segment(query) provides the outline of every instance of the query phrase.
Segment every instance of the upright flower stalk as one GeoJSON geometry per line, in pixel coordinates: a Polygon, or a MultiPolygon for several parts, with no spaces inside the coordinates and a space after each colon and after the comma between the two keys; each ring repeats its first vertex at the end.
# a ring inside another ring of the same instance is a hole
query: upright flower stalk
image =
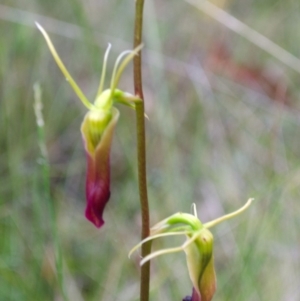
{"type": "Polygon", "coordinates": [[[154,258],[160,255],[184,251],[186,255],[187,265],[191,281],[193,285],[193,301],[211,301],[216,289],[216,279],[214,267],[213,252],[213,235],[208,229],[224,221],[236,216],[246,210],[254,199],[249,199],[243,207],[236,211],[212,221],[204,224],[198,219],[195,207],[194,208],[194,215],[180,212],[173,215],[163,220],[152,227],[150,236],[139,243],[130,251],[129,256],[146,242],[162,237],[178,235],[185,235],[187,239],[181,246],[173,248],[169,248],[156,251],[141,259],[140,264],[142,265],[154,258]]]}
{"type": "MultiPolygon", "coordinates": [[[[135,95],[142,100],[136,107],[137,142],[138,168],[139,193],[140,197],[141,215],[142,226],[141,233],[141,239],[144,239],[148,237],[150,233],[150,218],[148,201],[147,186],[146,161],[146,145],[145,130],[144,107],[144,100],[142,82],[142,76],[141,55],[134,57],[134,87],[135,95]]],[[[143,16],[144,0],[135,0],[135,13],[134,36],[134,48],[142,43],[143,21],[143,16]]],[[[150,262],[148,262],[141,267],[140,286],[140,301],[149,301],[150,273],[150,262]]],[[[151,243],[150,241],[142,245],[141,252],[141,257],[146,257],[151,251],[151,243]]]]}
{"type": "Polygon", "coordinates": [[[115,103],[121,103],[135,109],[141,101],[138,97],[122,91],[117,88],[121,75],[128,64],[138,53],[142,46],[140,45],[133,50],[122,52],[117,59],[113,71],[109,89],[103,90],[106,72],[107,60],[112,45],[109,45],[104,56],[102,72],[99,86],[94,103],[90,103],[71,76],[57,53],[46,31],[36,22],[37,27],[41,31],[58,66],[81,101],[89,111],[86,114],[81,126],[81,132],[84,143],[87,159],[86,192],[86,205],[85,216],[90,221],[99,229],[104,223],[103,212],[105,207],[110,197],[110,152],[113,134],[119,115],[119,110],[112,105],[115,103]]]}

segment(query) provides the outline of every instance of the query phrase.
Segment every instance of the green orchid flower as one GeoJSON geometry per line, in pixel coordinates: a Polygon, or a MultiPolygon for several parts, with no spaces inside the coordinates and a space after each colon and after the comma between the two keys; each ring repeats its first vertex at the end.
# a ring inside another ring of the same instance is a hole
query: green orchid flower
{"type": "Polygon", "coordinates": [[[137,102],[142,100],[129,93],[121,91],[117,88],[121,76],[125,68],[134,56],[138,54],[142,47],[142,45],[133,50],[125,51],[121,53],[117,59],[113,70],[111,82],[109,89],[104,90],[104,84],[108,57],[111,47],[110,43],[105,53],[101,77],[99,86],[94,103],[90,103],[71,76],[57,53],[53,45],[49,36],[40,24],[36,23],[38,28],[44,37],[53,56],[58,66],[69,83],[85,107],[89,110],[85,116],[81,126],[81,132],[87,157],[86,194],[86,199],[87,203],[85,213],[86,218],[99,228],[104,224],[103,215],[104,208],[110,197],[110,151],[113,133],[119,117],[119,113],[118,109],[114,107],[114,103],[122,103],[134,109],[137,102]]]}
{"type": "Polygon", "coordinates": [[[169,248],[156,251],[141,259],[140,265],[160,255],[183,251],[185,252],[189,274],[194,289],[192,299],[194,301],[211,301],[216,289],[216,279],[214,267],[213,248],[213,235],[208,229],[224,221],[236,216],[246,210],[254,199],[249,199],[243,207],[234,212],[204,224],[198,219],[195,206],[194,207],[194,214],[181,213],[181,212],[175,214],[154,225],[151,229],[150,236],[139,243],[130,251],[129,256],[143,244],[148,241],[163,237],[177,235],[185,235],[187,239],[181,246],[173,248],[169,248]]]}

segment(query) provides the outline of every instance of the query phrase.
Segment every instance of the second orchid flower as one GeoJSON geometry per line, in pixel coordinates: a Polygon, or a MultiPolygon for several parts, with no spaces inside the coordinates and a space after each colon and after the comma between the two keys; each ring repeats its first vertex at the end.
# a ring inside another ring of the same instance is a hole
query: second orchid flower
{"type": "Polygon", "coordinates": [[[143,244],[148,241],[163,237],[177,235],[185,235],[187,239],[181,246],[173,248],[169,248],[156,251],[141,259],[140,264],[142,265],[146,262],[160,255],[183,251],[185,251],[188,270],[191,281],[193,285],[193,292],[192,301],[211,301],[216,289],[216,279],[214,267],[213,248],[213,236],[209,229],[219,223],[238,215],[249,207],[253,199],[249,199],[243,207],[236,211],[204,224],[198,219],[195,205],[194,208],[194,215],[180,212],[174,214],[158,223],[151,228],[150,236],[139,243],[130,251],[129,256],[143,244]]]}

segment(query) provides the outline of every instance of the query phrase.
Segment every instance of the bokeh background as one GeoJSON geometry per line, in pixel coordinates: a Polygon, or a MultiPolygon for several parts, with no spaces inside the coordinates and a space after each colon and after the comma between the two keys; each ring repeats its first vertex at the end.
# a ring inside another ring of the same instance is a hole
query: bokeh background
{"type": "MultiPolygon", "coordinates": [[[[212,229],[215,240],[215,260],[219,287],[213,300],[274,301],[300,300],[299,202],[300,166],[299,72],[296,57],[300,57],[300,2],[295,0],[213,0],[214,4],[286,50],[294,56],[295,68],[282,63],[282,57],[272,55],[257,46],[256,40],[249,41],[244,33],[236,34],[212,17],[185,1],[147,0],[145,4],[143,72],[146,108],[148,182],[152,225],[177,211],[190,212],[192,203],[196,203],[199,217],[205,222],[237,209],[250,197],[257,199],[247,212],[212,229]]],[[[134,1],[108,0],[21,1],[1,0],[0,9],[0,284],[0,301],[63,300],[55,272],[55,227],[61,248],[64,284],[68,300],[77,301],[86,300],[91,301],[138,300],[139,282],[138,254],[129,260],[126,254],[140,239],[140,219],[137,180],[135,113],[128,108],[120,107],[121,117],[116,129],[111,157],[111,199],[105,212],[105,226],[98,231],[84,217],[85,156],[79,129],[86,111],[58,69],[34,21],[39,21],[49,33],[64,63],[90,100],[94,99],[98,86],[104,52],[109,42],[113,45],[108,68],[110,75],[116,57],[121,51],[132,48],[134,11],[134,1]],[[33,106],[34,98],[33,86],[37,81],[41,86],[46,139],[39,138],[33,106]],[[48,178],[40,149],[41,144],[47,148],[50,174],[48,178]],[[52,221],[50,201],[57,214],[54,228],[52,221]],[[50,181],[50,196],[45,186],[50,181]]],[[[152,265],[151,300],[180,300],[191,292],[184,254],[179,253],[154,259],[152,265]]],[[[133,92],[132,69],[130,65],[122,76],[120,88],[133,92]]],[[[154,248],[180,244],[185,238],[156,242],[154,248]]]]}

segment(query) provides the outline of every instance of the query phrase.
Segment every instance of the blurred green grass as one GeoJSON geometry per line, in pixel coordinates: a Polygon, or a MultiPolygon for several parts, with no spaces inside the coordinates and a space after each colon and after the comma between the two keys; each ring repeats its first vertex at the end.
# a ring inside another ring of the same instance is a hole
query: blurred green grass
{"type": "MultiPolygon", "coordinates": [[[[184,2],[156,1],[145,2],[145,27],[144,84],[147,116],[147,146],[149,194],[152,224],[177,211],[190,211],[191,203],[196,202],[200,219],[207,221],[238,208],[250,197],[257,198],[251,209],[241,216],[214,229],[216,270],[218,278],[218,289],[214,300],[275,300],[297,300],[299,293],[299,219],[300,143],[299,134],[298,75],[256,47],[184,2]],[[282,106],[262,92],[209,71],[204,68],[211,44],[222,39],[228,43],[235,59],[245,64],[265,67],[271,64],[282,71],[292,97],[292,106],[282,106]]],[[[59,53],[71,73],[92,101],[96,92],[101,70],[102,57],[108,42],[113,42],[113,52],[110,58],[109,72],[118,53],[131,47],[133,24],[134,1],[28,1],[24,2],[3,0],[0,7],[0,176],[0,300],[62,300],[54,274],[54,250],[47,204],[44,196],[37,131],[33,107],[33,85],[37,80],[42,85],[46,140],[50,163],[51,196],[57,212],[57,224],[65,266],[64,275],[69,300],[138,300],[138,257],[128,261],[127,253],[139,239],[139,214],[135,150],[135,115],[129,109],[121,107],[121,117],[117,127],[111,158],[112,176],[112,195],[104,216],[106,224],[99,232],[83,217],[84,207],[85,157],[79,130],[85,111],[56,66],[42,37],[34,26],[35,17],[48,30],[59,53]],[[9,15],[7,6],[15,9],[9,15]]],[[[300,58],[298,14],[300,4],[296,1],[224,1],[224,9],[300,58]]],[[[191,285],[187,275],[184,254],[168,256],[153,261],[151,288],[151,300],[179,300],[190,292],[191,285]]],[[[125,90],[132,91],[132,70],[128,67],[119,84],[125,90]]]]}

